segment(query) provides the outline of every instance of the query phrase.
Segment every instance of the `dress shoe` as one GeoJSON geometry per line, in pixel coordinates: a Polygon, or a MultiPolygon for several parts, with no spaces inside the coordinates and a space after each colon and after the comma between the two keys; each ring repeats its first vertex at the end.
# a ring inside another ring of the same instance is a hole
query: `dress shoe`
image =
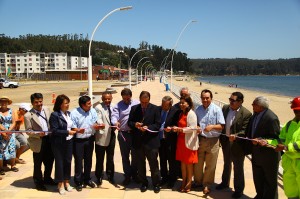
{"type": "Polygon", "coordinates": [[[47,189],[44,184],[38,183],[40,184],[36,184],[36,189],[40,191],[47,191],[47,189]]]}
{"type": "Polygon", "coordinates": [[[216,186],[216,190],[220,190],[225,189],[230,187],[222,183],[221,183],[216,186]]]}
{"type": "Polygon", "coordinates": [[[82,191],[83,186],[80,184],[76,186],[76,190],[79,192],[82,191]]]}
{"type": "Polygon", "coordinates": [[[102,177],[98,179],[96,185],[97,183],[97,187],[100,187],[101,186],[103,182],[103,178],[102,177]]]}
{"type": "Polygon", "coordinates": [[[147,185],[143,185],[140,187],[140,191],[143,192],[147,191],[148,187],[147,185]]]}
{"type": "Polygon", "coordinates": [[[49,185],[55,185],[59,184],[52,179],[52,178],[46,178],[48,179],[44,179],[44,184],[49,185]]]}
{"type": "Polygon", "coordinates": [[[174,187],[175,181],[169,181],[167,185],[167,188],[172,189],[174,187]]]}
{"type": "Polygon", "coordinates": [[[167,184],[168,180],[167,178],[162,178],[159,185],[162,186],[166,184],[167,184]]]}
{"type": "Polygon", "coordinates": [[[84,183],[83,187],[86,188],[88,186],[91,188],[95,188],[96,185],[95,184],[92,180],[88,180],[90,181],[84,183]]]}
{"type": "Polygon", "coordinates": [[[108,176],[108,179],[109,183],[114,184],[115,184],[114,177],[112,176],[108,176]]]}
{"type": "Polygon", "coordinates": [[[209,194],[210,192],[210,190],[206,185],[203,190],[203,194],[209,194]]]}
{"type": "Polygon", "coordinates": [[[160,191],[160,187],[158,186],[154,186],[153,189],[154,193],[159,193],[160,191]]]}
{"type": "Polygon", "coordinates": [[[193,182],[192,187],[193,189],[200,188],[204,187],[203,186],[202,184],[194,183],[193,182]]]}
{"type": "Polygon", "coordinates": [[[232,194],[232,198],[238,198],[242,197],[243,193],[239,192],[235,192],[232,194]]]}
{"type": "Polygon", "coordinates": [[[132,180],[136,183],[138,184],[141,183],[141,182],[137,176],[132,176],[132,180]]]}
{"type": "Polygon", "coordinates": [[[130,177],[125,177],[125,178],[122,183],[124,185],[122,186],[126,186],[129,185],[131,180],[130,177]]]}

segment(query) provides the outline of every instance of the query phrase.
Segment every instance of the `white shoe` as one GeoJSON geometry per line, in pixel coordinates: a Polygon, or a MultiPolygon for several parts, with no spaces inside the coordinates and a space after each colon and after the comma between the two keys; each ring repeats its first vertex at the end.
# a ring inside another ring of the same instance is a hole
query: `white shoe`
{"type": "Polygon", "coordinates": [[[65,189],[66,191],[71,192],[73,192],[71,191],[75,188],[73,187],[69,185],[70,186],[66,186],[65,189]]]}
{"type": "Polygon", "coordinates": [[[63,187],[58,189],[60,195],[65,195],[66,193],[65,189],[63,187]]]}

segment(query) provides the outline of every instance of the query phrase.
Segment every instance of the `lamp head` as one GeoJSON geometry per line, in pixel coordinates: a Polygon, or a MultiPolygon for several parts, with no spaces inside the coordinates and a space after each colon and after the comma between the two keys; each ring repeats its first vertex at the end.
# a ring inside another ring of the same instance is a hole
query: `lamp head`
{"type": "Polygon", "coordinates": [[[133,8],[132,6],[125,6],[127,7],[122,7],[119,9],[120,11],[125,10],[129,10],[133,8]]]}

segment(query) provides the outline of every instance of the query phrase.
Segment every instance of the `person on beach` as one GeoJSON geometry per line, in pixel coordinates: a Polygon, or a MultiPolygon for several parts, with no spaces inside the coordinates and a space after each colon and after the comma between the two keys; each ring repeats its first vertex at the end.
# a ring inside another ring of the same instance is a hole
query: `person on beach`
{"type": "Polygon", "coordinates": [[[281,129],[279,137],[280,138],[279,142],[277,139],[267,141],[272,145],[276,146],[275,151],[284,151],[282,156],[283,178],[284,191],[286,196],[290,199],[295,199],[300,197],[300,172],[299,174],[300,168],[300,127],[300,96],[293,98],[291,104],[291,108],[295,115],[293,119],[286,123],[282,129],[281,129]]]}
{"type": "MultiPolygon", "coordinates": [[[[180,98],[180,104],[181,112],[178,120],[177,125],[172,128],[174,132],[178,132],[177,144],[176,149],[176,160],[180,161],[181,163],[182,183],[179,190],[181,192],[190,192],[192,186],[193,168],[193,164],[198,163],[198,156],[197,151],[199,147],[199,141],[197,135],[197,130],[195,130],[197,127],[197,117],[193,109],[193,104],[192,100],[190,96],[185,96],[180,98]]],[[[170,130],[169,126],[167,130],[170,130]]]]}
{"type": "Polygon", "coordinates": [[[160,145],[159,151],[160,165],[160,169],[162,180],[161,178],[160,187],[167,183],[168,188],[172,188],[176,182],[177,178],[178,171],[177,170],[175,157],[176,153],[177,133],[172,131],[168,132],[165,131],[165,128],[175,126],[177,126],[178,119],[177,110],[172,106],[173,100],[170,96],[164,96],[162,99],[162,103],[160,107],[159,107],[161,115],[161,127],[159,131],[160,145]]]}
{"type": "Polygon", "coordinates": [[[242,147],[244,141],[240,139],[236,139],[236,137],[245,137],[245,131],[249,122],[251,115],[252,115],[250,111],[244,107],[242,105],[244,101],[244,95],[240,92],[233,92],[229,98],[229,105],[224,105],[222,109],[223,114],[225,119],[225,126],[220,137],[220,142],[222,147],[224,162],[222,177],[222,182],[216,186],[216,190],[221,190],[229,187],[232,165],[233,162],[234,176],[234,192],[232,195],[233,198],[240,198],[243,194],[245,186],[244,173],[244,162],[245,156],[244,151],[242,147]]]}
{"type": "Polygon", "coordinates": [[[73,137],[76,132],[76,129],[71,129],[73,123],[70,117],[69,107],[70,99],[65,95],[58,95],[55,101],[54,107],[49,119],[50,129],[52,133],[51,138],[51,145],[55,160],[55,181],[58,182],[58,191],[60,195],[65,195],[66,191],[71,192],[74,187],[71,187],[69,182],[71,177],[71,166],[73,150],[73,137]]]}
{"type": "Polygon", "coordinates": [[[194,165],[194,176],[195,186],[203,186],[203,193],[206,194],[210,193],[211,189],[211,186],[214,182],[216,165],[219,151],[219,137],[224,127],[225,123],[224,117],[221,108],[213,103],[212,104],[213,95],[210,90],[205,89],[201,91],[201,97],[202,105],[196,108],[197,122],[200,127],[202,131],[199,136],[198,163],[194,165]]]}
{"type": "Polygon", "coordinates": [[[11,171],[17,172],[19,170],[15,166],[16,151],[15,138],[15,133],[7,133],[4,131],[9,131],[14,130],[15,126],[15,119],[12,114],[13,112],[11,108],[8,108],[8,105],[12,104],[12,100],[8,97],[7,96],[3,96],[0,98],[0,175],[5,175],[4,169],[3,166],[3,161],[5,160],[9,160],[11,165],[11,171]]]}
{"type": "Polygon", "coordinates": [[[132,106],[139,104],[139,101],[132,99],[132,92],[129,88],[124,88],[121,92],[122,100],[113,107],[111,121],[113,125],[117,127],[118,133],[117,139],[118,139],[122,160],[122,164],[123,168],[124,176],[125,177],[122,183],[125,187],[129,184],[132,179],[138,182],[137,175],[137,162],[136,153],[132,146],[132,142],[133,136],[131,129],[128,125],[128,119],[130,111],[132,106]],[[131,160],[129,159],[131,154],[131,160]]]}
{"type": "MultiPolygon", "coordinates": [[[[25,152],[29,147],[29,145],[27,139],[24,134],[20,132],[16,134],[16,163],[20,164],[24,164],[26,163],[24,160],[20,159],[21,154],[25,152]]],[[[13,113],[14,116],[16,121],[15,129],[14,130],[18,131],[22,128],[23,129],[25,129],[24,124],[24,115],[31,109],[29,104],[25,103],[21,103],[18,110],[15,110],[13,113]]]]}
{"type": "Polygon", "coordinates": [[[271,199],[278,199],[278,184],[277,177],[279,165],[280,157],[280,152],[276,152],[272,147],[268,147],[266,139],[279,139],[280,128],[280,124],[277,116],[274,112],[269,109],[269,102],[267,98],[263,96],[259,96],[254,99],[252,104],[253,108],[253,114],[248,125],[246,132],[246,136],[252,140],[252,144],[250,145],[252,154],[252,162],[253,178],[256,191],[257,195],[253,198],[258,199],[262,199],[266,198],[271,199]]]}
{"type": "Polygon", "coordinates": [[[98,115],[98,124],[102,125],[102,129],[101,129],[95,133],[95,145],[96,161],[95,174],[97,178],[97,183],[98,187],[102,185],[103,177],[104,159],[106,153],[106,173],[108,180],[111,184],[114,184],[115,165],[114,164],[114,153],[116,138],[115,132],[115,128],[111,127],[112,125],[111,121],[112,109],[113,106],[112,101],[112,95],[109,91],[102,92],[102,103],[98,104],[95,108],[98,115]]]}
{"type": "Polygon", "coordinates": [[[138,176],[141,181],[142,185],[140,188],[141,192],[147,191],[148,187],[148,182],[146,174],[146,157],[149,163],[154,194],[160,192],[159,182],[160,184],[160,179],[158,161],[158,154],[160,145],[159,134],[158,132],[161,126],[161,115],[157,106],[151,103],[150,102],[150,93],[147,91],[142,91],[140,94],[140,104],[133,106],[131,109],[128,120],[128,126],[132,129],[133,133],[133,146],[136,151],[138,163],[138,176]]]}
{"type": "Polygon", "coordinates": [[[73,123],[72,128],[79,130],[74,140],[74,160],[75,164],[74,181],[76,185],[76,190],[80,192],[84,187],[88,186],[95,189],[95,183],[91,179],[92,158],[93,154],[94,146],[94,137],[95,131],[100,129],[102,127],[97,123],[98,117],[96,110],[92,106],[90,97],[85,95],[80,97],[78,101],[79,107],[71,111],[71,119],[73,123]]]}
{"type": "Polygon", "coordinates": [[[54,156],[51,147],[50,134],[48,134],[49,128],[49,124],[50,110],[43,106],[43,95],[40,93],[33,93],[30,97],[31,103],[33,107],[30,111],[25,114],[24,118],[24,122],[26,131],[29,131],[28,135],[29,135],[28,141],[30,146],[30,148],[33,152],[33,160],[34,164],[33,177],[34,182],[37,190],[46,191],[47,189],[44,184],[53,185],[58,185],[51,177],[52,169],[53,168],[54,156]],[[44,176],[41,168],[43,162],[44,166],[44,176]],[[29,132],[34,131],[36,132],[29,132]]]}

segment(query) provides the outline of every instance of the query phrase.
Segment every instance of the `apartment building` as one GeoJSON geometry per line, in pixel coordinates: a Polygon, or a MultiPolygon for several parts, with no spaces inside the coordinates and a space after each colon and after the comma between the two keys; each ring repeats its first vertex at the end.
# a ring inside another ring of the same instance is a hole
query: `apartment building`
{"type": "Polygon", "coordinates": [[[45,73],[48,71],[66,71],[79,70],[79,69],[87,66],[88,59],[85,57],[81,57],[81,58],[73,56],[68,57],[66,53],[56,53],[52,52],[48,53],[40,52],[26,52],[22,53],[0,53],[0,76],[5,76],[8,70],[12,74],[10,75],[15,76],[29,78],[32,74],[39,73],[45,73]]]}

